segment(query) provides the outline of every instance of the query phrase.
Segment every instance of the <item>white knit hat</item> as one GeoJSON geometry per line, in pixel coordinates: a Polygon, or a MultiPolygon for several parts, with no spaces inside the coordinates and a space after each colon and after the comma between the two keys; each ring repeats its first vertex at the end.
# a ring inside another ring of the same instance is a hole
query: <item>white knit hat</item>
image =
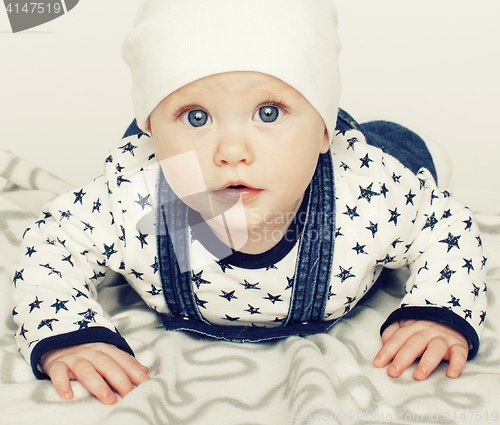
{"type": "Polygon", "coordinates": [[[138,126],[145,131],[149,131],[149,115],[163,99],[176,90],[194,81],[210,75],[234,71],[253,71],[268,74],[285,82],[301,93],[318,112],[323,119],[331,140],[334,135],[341,88],[338,61],[340,43],[337,32],[337,11],[332,0],[144,0],[139,9],[133,31],[125,38],[121,53],[131,69],[133,82],[132,95],[138,126]]]}

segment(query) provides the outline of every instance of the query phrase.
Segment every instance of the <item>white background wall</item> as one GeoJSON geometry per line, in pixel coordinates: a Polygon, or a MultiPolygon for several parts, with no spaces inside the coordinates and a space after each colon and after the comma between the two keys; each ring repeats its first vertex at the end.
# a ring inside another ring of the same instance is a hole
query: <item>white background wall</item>
{"type": "MultiPolygon", "coordinates": [[[[341,106],[357,119],[379,117],[392,119],[440,142],[450,154],[455,169],[450,186],[456,196],[475,210],[500,211],[499,169],[500,139],[497,131],[500,109],[500,0],[336,0],[339,11],[339,31],[343,45],[341,64],[343,83],[341,106]]],[[[65,16],[25,32],[12,34],[6,12],[0,8],[0,150],[10,150],[78,186],[100,174],[108,147],[119,139],[133,118],[130,96],[130,74],[120,55],[121,41],[131,27],[140,0],[83,0],[65,16]]]]}

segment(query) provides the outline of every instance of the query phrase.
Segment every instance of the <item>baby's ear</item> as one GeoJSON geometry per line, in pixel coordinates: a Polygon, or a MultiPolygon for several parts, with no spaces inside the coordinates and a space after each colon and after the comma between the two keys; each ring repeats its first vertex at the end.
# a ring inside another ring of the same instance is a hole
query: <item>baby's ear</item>
{"type": "Polygon", "coordinates": [[[327,129],[325,128],[324,138],[323,141],[320,152],[323,154],[327,152],[328,152],[330,146],[329,135],[327,129]]]}

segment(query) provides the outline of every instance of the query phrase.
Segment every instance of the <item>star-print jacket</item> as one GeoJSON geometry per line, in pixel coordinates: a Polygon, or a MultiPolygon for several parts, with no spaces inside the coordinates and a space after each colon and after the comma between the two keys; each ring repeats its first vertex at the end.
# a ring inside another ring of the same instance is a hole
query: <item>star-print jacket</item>
{"type": "MultiPolygon", "coordinates": [[[[328,154],[335,178],[334,249],[322,318],[328,326],[350,311],[374,285],[383,268],[394,269],[408,266],[410,274],[400,308],[393,312],[384,324],[382,330],[395,320],[410,318],[433,320],[448,324],[461,331],[470,341],[469,359],[475,355],[486,313],[485,263],[478,229],[467,209],[437,185],[430,171],[424,168],[413,172],[384,150],[367,143],[364,133],[356,125],[338,132],[328,154]]],[[[160,169],[154,155],[154,142],[142,132],[122,139],[105,160],[105,174],[82,188],[66,193],[47,205],[39,218],[24,234],[25,248],[13,278],[15,304],[13,316],[18,328],[15,337],[21,353],[31,365],[36,377],[47,378],[38,368],[40,357],[52,349],[92,342],[107,342],[133,354],[129,346],[106,316],[97,300],[97,288],[108,270],[120,273],[166,324],[172,315],[162,277],[154,225],[157,204],[160,169]]],[[[303,225],[300,216],[309,208],[304,201],[287,234],[291,236],[266,253],[255,256],[237,253],[224,261],[215,258],[208,245],[190,233],[191,271],[191,298],[205,323],[221,326],[265,327],[271,331],[284,326],[295,299],[294,276],[303,225]]],[[[171,329],[184,329],[176,324],[171,329]]]]}

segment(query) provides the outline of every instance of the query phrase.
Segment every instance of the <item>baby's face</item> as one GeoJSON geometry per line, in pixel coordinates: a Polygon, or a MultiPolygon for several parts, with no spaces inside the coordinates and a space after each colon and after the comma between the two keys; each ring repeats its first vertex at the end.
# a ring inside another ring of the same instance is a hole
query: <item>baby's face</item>
{"type": "MultiPolygon", "coordinates": [[[[213,200],[236,202],[239,198],[243,202],[248,229],[268,222],[284,214],[295,211],[314,173],[319,155],[328,151],[329,144],[323,121],[317,112],[300,93],[279,79],[258,72],[233,72],[209,76],[184,86],[164,99],[150,115],[151,132],[155,143],[158,160],[171,159],[181,165],[175,174],[174,181],[166,177],[176,194],[176,186],[183,194],[192,184],[191,193],[200,192],[198,175],[201,168],[203,184],[213,200]]],[[[194,200],[191,207],[197,210],[201,209],[194,200]]],[[[199,211],[206,220],[207,211],[199,211]]]]}

